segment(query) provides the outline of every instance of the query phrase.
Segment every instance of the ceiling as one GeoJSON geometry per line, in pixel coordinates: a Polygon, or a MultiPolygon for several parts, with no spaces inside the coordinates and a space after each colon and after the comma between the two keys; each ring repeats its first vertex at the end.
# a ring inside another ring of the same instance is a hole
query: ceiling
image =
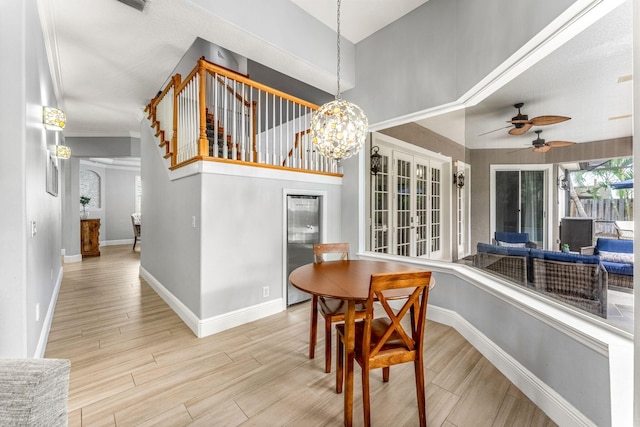
{"type": "MultiPolygon", "coordinates": [[[[495,148],[528,147],[536,136],[534,130],[543,130],[541,137],[548,141],[559,140],[579,143],[631,136],[632,132],[632,2],[628,0],[621,5],[475,106],[465,109],[466,123],[465,135],[468,148],[495,148]],[[571,120],[553,125],[534,127],[522,136],[509,135],[507,129],[478,136],[484,133],[509,125],[508,121],[518,113],[512,105],[519,102],[526,104],[520,111],[532,118],[543,115],[570,116],[571,120]]],[[[429,126],[428,121],[422,124],[429,126]]]]}
{"type": "MultiPolygon", "coordinates": [[[[38,0],[46,40],[60,106],[67,112],[68,120],[65,136],[137,136],[143,107],[165,82],[184,53],[197,37],[220,40],[220,46],[226,46],[219,33],[212,34],[211,16],[181,0],[154,0],[149,2],[143,14],[114,0],[38,0]]],[[[525,102],[522,112],[531,118],[540,115],[563,115],[573,117],[569,122],[543,127],[543,139],[582,142],[631,135],[631,119],[608,120],[612,117],[631,114],[631,82],[617,83],[619,77],[631,75],[631,0],[626,0],[623,5],[476,105],[465,110],[417,122],[471,148],[526,147],[535,136],[533,128],[525,136],[509,136],[506,129],[479,137],[478,135],[507,125],[506,121],[516,114],[513,103],[525,102]]],[[[406,14],[428,0],[344,0],[341,6],[341,33],[355,43],[406,14]]],[[[290,0],[331,28],[335,28],[336,0],[290,0]]]]}

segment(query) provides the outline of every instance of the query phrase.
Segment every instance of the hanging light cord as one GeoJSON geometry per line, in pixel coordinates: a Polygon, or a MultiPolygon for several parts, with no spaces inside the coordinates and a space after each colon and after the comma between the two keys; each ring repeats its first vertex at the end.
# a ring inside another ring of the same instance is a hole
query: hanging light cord
{"type": "Polygon", "coordinates": [[[340,85],[340,58],[341,54],[340,47],[340,14],[341,0],[337,0],[337,89],[336,100],[341,100],[340,85]]]}

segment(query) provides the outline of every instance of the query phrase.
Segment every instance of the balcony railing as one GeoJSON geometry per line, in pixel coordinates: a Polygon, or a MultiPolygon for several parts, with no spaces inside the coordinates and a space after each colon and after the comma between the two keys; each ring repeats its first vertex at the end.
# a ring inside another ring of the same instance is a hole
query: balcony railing
{"type": "Polygon", "coordinates": [[[315,151],[309,133],[311,116],[318,106],[254,81],[243,75],[201,59],[184,81],[177,73],[162,91],[152,100],[147,109],[161,147],[165,147],[165,158],[170,158],[172,170],[198,160],[230,162],[247,165],[300,170],[320,173],[337,174],[337,163],[315,151]]]}

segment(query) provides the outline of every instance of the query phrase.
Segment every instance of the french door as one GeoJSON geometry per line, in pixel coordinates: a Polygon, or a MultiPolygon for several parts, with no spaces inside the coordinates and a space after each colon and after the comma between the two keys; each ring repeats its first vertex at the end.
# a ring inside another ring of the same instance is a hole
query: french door
{"type": "Polygon", "coordinates": [[[442,259],[442,233],[443,229],[442,220],[442,164],[429,159],[397,151],[386,153],[381,152],[382,170],[372,180],[372,221],[371,246],[373,251],[413,257],[424,257],[432,259],[442,259]]]}

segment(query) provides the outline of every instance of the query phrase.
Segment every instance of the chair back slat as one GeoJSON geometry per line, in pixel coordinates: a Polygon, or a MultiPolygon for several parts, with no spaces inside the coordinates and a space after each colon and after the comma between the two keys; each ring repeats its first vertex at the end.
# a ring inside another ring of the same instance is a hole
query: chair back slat
{"type": "Polygon", "coordinates": [[[413,272],[373,274],[371,278],[369,296],[365,320],[362,352],[365,360],[376,356],[385,346],[391,337],[398,337],[403,341],[408,351],[422,351],[422,346],[429,286],[431,278],[431,271],[411,271],[413,272]],[[374,348],[371,348],[371,331],[374,318],[374,304],[375,300],[382,306],[390,322],[386,330],[378,340],[374,348]],[[403,300],[389,299],[385,296],[385,291],[404,288],[414,288],[409,297],[403,300]],[[406,331],[401,323],[407,313],[410,313],[410,334],[406,331]],[[402,307],[398,310],[394,310],[391,306],[390,301],[403,301],[402,307]]]}
{"type": "Polygon", "coordinates": [[[340,256],[339,260],[347,260],[349,251],[349,243],[326,243],[322,244],[314,244],[313,248],[314,258],[314,262],[319,263],[327,260],[324,255],[335,254],[339,254],[340,256]]]}

